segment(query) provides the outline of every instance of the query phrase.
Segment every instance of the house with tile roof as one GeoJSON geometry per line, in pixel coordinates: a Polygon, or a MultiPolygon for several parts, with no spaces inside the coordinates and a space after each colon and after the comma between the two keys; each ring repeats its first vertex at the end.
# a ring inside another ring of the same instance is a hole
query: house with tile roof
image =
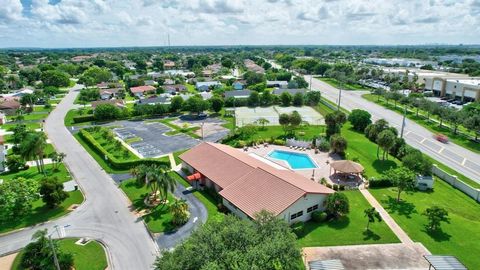
{"type": "Polygon", "coordinates": [[[130,90],[132,94],[138,97],[142,97],[144,95],[148,93],[154,93],[156,90],[156,88],[152,86],[145,85],[143,86],[131,87],[130,90]]]}
{"type": "Polygon", "coordinates": [[[292,170],[279,166],[274,166],[270,164],[239,150],[223,144],[204,142],[179,156],[182,161],[182,168],[190,173],[187,178],[195,188],[212,188],[222,197],[223,203],[231,212],[242,218],[253,219],[258,212],[265,210],[273,213],[280,218],[291,224],[300,221],[308,221],[311,217],[311,212],[324,209],[324,201],[328,195],[335,192],[331,189],[310,180],[292,170]]]}

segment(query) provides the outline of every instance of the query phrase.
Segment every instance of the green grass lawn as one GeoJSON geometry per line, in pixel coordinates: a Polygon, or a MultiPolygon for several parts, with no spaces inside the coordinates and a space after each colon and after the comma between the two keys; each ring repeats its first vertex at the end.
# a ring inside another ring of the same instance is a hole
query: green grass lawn
{"type": "MultiPolygon", "coordinates": [[[[30,122],[26,123],[21,123],[26,126],[27,129],[31,130],[35,130],[41,128],[41,123],[39,122],[30,122]]],[[[2,128],[9,131],[13,131],[14,127],[20,123],[15,122],[12,122],[5,124],[0,127],[2,128]]]]}
{"type": "Polygon", "coordinates": [[[125,96],[125,99],[123,100],[128,101],[133,101],[137,99],[136,97],[132,96],[131,95],[127,93],[125,96]]]}
{"type": "MultiPolygon", "coordinates": [[[[58,240],[59,249],[65,252],[72,254],[74,258],[74,268],[77,270],[103,270],[107,268],[108,264],[106,254],[104,249],[101,244],[93,240],[85,245],[78,245],[74,243],[80,239],[76,238],[69,238],[65,239],[58,240]]],[[[14,270],[18,270],[22,269],[20,266],[20,262],[22,254],[21,250],[15,259],[15,260],[11,269],[14,270]]]]}
{"type": "Polygon", "coordinates": [[[36,105],[33,107],[33,111],[36,112],[41,112],[48,113],[52,111],[54,109],[52,108],[45,108],[45,106],[43,105],[36,105]]]}
{"type": "MultiPolygon", "coordinates": [[[[48,113],[38,112],[34,113],[29,113],[23,114],[24,120],[22,121],[40,121],[47,118],[48,117],[48,113]]],[[[18,116],[14,115],[11,115],[13,116],[7,116],[7,119],[10,120],[14,119],[18,116]]]]}
{"type": "Polygon", "coordinates": [[[77,140],[83,147],[107,173],[125,173],[129,171],[130,170],[118,170],[111,167],[110,166],[104,159],[104,157],[101,157],[96,151],[92,149],[89,145],[79,134],[80,133],[78,133],[74,134],[74,136],[77,140]]]}
{"type": "MultiPolygon", "coordinates": [[[[305,126],[301,126],[295,130],[294,134],[295,138],[308,141],[312,140],[314,136],[318,136],[325,133],[325,126],[315,125],[309,125],[305,126]]],[[[282,126],[265,126],[264,130],[260,127],[258,128],[256,133],[252,136],[251,140],[255,140],[273,138],[285,138],[285,133],[282,126]]]]}
{"type": "Polygon", "coordinates": [[[172,121],[178,119],[176,118],[167,118],[156,121],[162,123],[173,129],[165,134],[171,136],[181,133],[183,133],[192,137],[193,138],[200,139],[201,137],[194,133],[194,132],[200,128],[200,127],[188,125],[184,126],[186,127],[181,127],[177,125],[172,123],[172,121]]]}
{"type": "MultiPolygon", "coordinates": [[[[38,173],[36,165],[29,168],[29,169],[13,173],[9,172],[0,174],[0,178],[6,181],[21,177],[25,178],[38,180],[42,179],[45,175],[38,173]]],[[[71,180],[71,176],[70,175],[63,164],[60,164],[59,171],[52,171],[52,164],[45,165],[46,173],[46,177],[51,177],[56,176],[61,182],[65,182],[71,180]]]]}
{"type": "Polygon", "coordinates": [[[58,207],[54,209],[47,208],[41,199],[38,200],[33,203],[32,212],[28,215],[20,219],[14,220],[9,221],[0,225],[0,233],[4,233],[25,227],[32,226],[36,224],[60,217],[70,212],[68,209],[72,204],[81,204],[84,198],[80,191],[73,191],[69,193],[69,197],[58,207]]]}
{"type": "Polygon", "coordinates": [[[186,83],[188,84],[185,84],[188,93],[196,94],[198,93],[195,87],[195,85],[190,84],[186,83]]]}
{"type": "Polygon", "coordinates": [[[401,162],[395,158],[390,156],[388,160],[384,160],[378,159],[376,155],[377,151],[377,145],[366,138],[363,133],[358,132],[352,129],[351,123],[347,122],[342,128],[341,132],[343,137],[347,140],[348,144],[346,154],[347,159],[353,160],[358,159],[358,162],[363,165],[365,169],[365,173],[369,178],[373,177],[377,177],[389,169],[394,168],[402,164],[401,162]]]}
{"type": "MultiPolygon", "coordinates": [[[[169,208],[169,204],[165,205],[160,205],[153,209],[152,212],[142,217],[147,225],[150,231],[154,233],[166,232],[174,230],[176,227],[171,223],[172,217],[169,208]]],[[[144,198],[150,193],[150,189],[145,185],[141,186],[137,184],[135,179],[129,179],[121,183],[120,187],[125,193],[132,203],[136,210],[140,211],[148,208],[144,205],[144,198]]],[[[169,194],[168,197],[169,202],[172,202],[174,198],[172,194],[169,194]]]]}
{"type": "Polygon", "coordinates": [[[371,233],[365,231],[367,221],[363,211],[371,206],[359,191],[345,191],[344,194],[348,197],[350,205],[350,213],[345,217],[339,220],[319,223],[310,221],[305,224],[305,230],[298,240],[299,245],[303,247],[316,246],[358,245],[364,244],[396,243],[400,241],[384,222],[377,222],[370,224],[371,233]]]}
{"type": "Polygon", "coordinates": [[[88,131],[92,136],[109,154],[110,155],[114,157],[120,161],[128,161],[137,160],[140,159],[124,146],[116,143],[119,142],[119,141],[106,138],[102,132],[106,128],[103,128],[99,131],[88,131]]]}
{"type": "MultiPolygon", "coordinates": [[[[474,133],[467,130],[462,126],[459,127],[459,129],[462,133],[454,134],[452,130],[448,127],[448,123],[443,123],[442,127],[439,126],[439,123],[432,121],[428,121],[426,117],[426,113],[421,112],[418,117],[416,114],[416,110],[409,110],[407,113],[407,117],[430,131],[434,133],[441,133],[447,135],[450,141],[474,152],[480,153],[480,143],[475,142],[467,136],[475,137],[474,133]]],[[[362,96],[363,98],[382,106],[391,110],[395,111],[400,114],[403,114],[404,110],[402,106],[398,104],[396,108],[395,107],[393,101],[390,101],[388,106],[386,102],[382,97],[379,102],[376,95],[366,94],[362,96]]],[[[434,120],[435,116],[434,116],[429,117],[434,120]]]]}
{"type": "Polygon", "coordinates": [[[91,109],[85,108],[87,109],[73,109],[68,111],[64,119],[64,122],[65,126],[85,126],[92,125],[92,123],[91,121],[79,123],[74,123],[73,118],[77,116],[84,115],[92,113],[91,109]],[[84,112],[80,114],[80,110],[84,110],[84,112]]]}
{"type": "Polygon", "coordinates": [[[181,159],[179,158],[179,154],[180,155],[185,152],[189,150],[182,150],[180,151],[174,152],[173,154],[176,165],[182,164],[180,163],[182,162],[181,159]]]}
{"type": "Polygon", "coordinates": [[[397,191],[393,188],[371,189],[370,191],[396,221],[407,233],[413,240],[421,242],[434,254],[454,255],[458,258],[470,269],[476,269],[480,264],[480,247],[479,243],[480,239],[480,205],[472,199],[460,191],[455,189],[441,179],[434,182],[434,192],[416,192],[405,194],[402,193],[402,201],[398,205],[395,200],[397,191]],[[428,220],[422,214],[425,209],[432,206],[437,206],[445,208],[449,212],[450,224],[442,223],[442,231],[431,233],[424,228],[428,220]]]}
{"type": "MultiPolygon", "coordinates": [[[[218,211],[217,204],[216,200],[211,195],[204,191],[200,190],[192,190],[192,192],[197,199],[203,203],[203,204],[206,208],[208,213],[208,217],[207,221],[216,220],[222,219],[224,216],[224,214],[218,211]]],[[[186,180],[176,173],[172,173],[172,177],[173,177],[182,185],[187,188],[192,186],[186,180]]]]}
{"type": "Polygon", "coordinates": [[[333,78],[317,77],[316,78],[318,79],[326,83],[327,83],[336,88],[341,88],[347,90],[355,90],[368,91],[370,88],[368,86],[364,86],[357,83],[346,83],[342,85],[339,81],[333,78]]]}

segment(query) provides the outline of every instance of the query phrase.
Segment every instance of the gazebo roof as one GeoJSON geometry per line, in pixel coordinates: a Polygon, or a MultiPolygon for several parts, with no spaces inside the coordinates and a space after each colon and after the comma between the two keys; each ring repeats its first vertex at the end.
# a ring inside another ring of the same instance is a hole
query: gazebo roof
{"type": "Polygon", "coordinates": [[[364,167],[360,164],[349,160],[340,160],[338,161],[334,161],[329,165],[337,171],[339,171],[345,173],[361,173],[364,171],[364,167]]]}

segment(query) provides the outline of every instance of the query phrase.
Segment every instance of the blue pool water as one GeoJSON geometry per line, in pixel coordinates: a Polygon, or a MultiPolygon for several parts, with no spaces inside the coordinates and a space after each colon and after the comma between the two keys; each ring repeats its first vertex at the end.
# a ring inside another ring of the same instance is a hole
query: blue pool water
{"type": "Polygon", "coordinates": [[[317,168],[316,164],[315,164],[307,154],[291,152],[278,150],[274,150],[268,155],[272,158],[286,161],[290,166],[293,169],[302,169],[317,168]]]}

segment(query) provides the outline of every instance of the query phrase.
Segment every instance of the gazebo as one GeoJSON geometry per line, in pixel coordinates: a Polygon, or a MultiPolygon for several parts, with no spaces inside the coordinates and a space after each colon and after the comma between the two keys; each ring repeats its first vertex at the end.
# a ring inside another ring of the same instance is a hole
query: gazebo
{"type": "Polygon", "coordinates": [[[349,174],[354,174],[358,176],[364,171],[364,167],[360,164],[353,161],[347,160],[338,160],[340,161],[335,161],[330,163],[330,167],[334,170],[334,174],[340,173],[349,174]]]}

